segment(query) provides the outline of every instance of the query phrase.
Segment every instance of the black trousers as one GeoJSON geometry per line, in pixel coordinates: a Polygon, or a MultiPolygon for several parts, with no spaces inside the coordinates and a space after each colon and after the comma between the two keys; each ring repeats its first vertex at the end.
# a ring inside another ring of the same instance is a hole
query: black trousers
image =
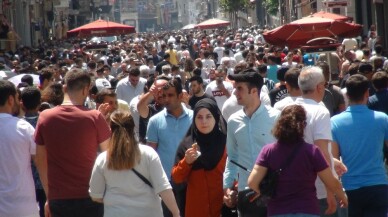
{"type": "Polygon", "coordinates": [[[86,198],[84,199],[72,199],[50,200],[49,202],[49,206],[51,214],[52,217],[103,217],[104,210],[103,205],[102,203],[93,202],[90,198],[86,198]]]}
{"type": "Polygon", "coordinates": [[[386,217],[388,210],[388,185],[377,185],[373,186],[363,187],[358,189],[346,191],[348,197],[349,205],[348,209],[349,211],[349,217],[386,217]]]}

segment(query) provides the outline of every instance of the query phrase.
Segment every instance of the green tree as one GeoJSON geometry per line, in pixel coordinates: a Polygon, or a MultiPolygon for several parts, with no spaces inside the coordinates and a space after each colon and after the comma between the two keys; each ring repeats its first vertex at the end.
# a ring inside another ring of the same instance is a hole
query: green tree
{"type": "Polygon", "coordinates": [[[249,0],[220,0],[219,3],[220,8],[225,12],[229,13],[230,21],[232,25],[233,28],[237,27],[237,15],[238,11],[242,11],[246,9],[249,4],[249,0]]]}
{"type": "Polygon", "coordinates": [[[272,15],[276,16],[279,10],[279,0],[264,0],[263,2],[267,11],[267,13],[271,14],[272,15]]]}

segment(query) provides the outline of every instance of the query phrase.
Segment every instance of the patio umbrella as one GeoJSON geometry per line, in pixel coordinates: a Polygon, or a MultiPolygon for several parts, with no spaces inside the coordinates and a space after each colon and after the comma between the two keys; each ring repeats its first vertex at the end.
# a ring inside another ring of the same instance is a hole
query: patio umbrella
{"type": "Polygon", "coordinates": [[[317,17],[332,19],[337,21],[341,21],[345,22],[354,20],[353,19],[352,17],[345,16],[333,13],[322,11],[315,13],[310,16],[317,17]]]}
{"type": "Polygon", "coordinates": [[[189,24],[184,26],[180,29],[184,30],[187,30],[194,29],[196,25],[197,24],[189,24]]]}
{"type": "Polygon", "coordinates": [[[360,35],[362,30],[362,25],[338,21],[336,20],[325,18],[310,16],[289,23],[274,29],[263,34],[266,41],[271,44],[283,46],[286,45],[290,48],[296,48],[305,45],[306,42],[312,39],[320,37],[355,37],[360,35]]]}
{"type": "Polygon", "coordinates": [[[217,19],[211,19],[204,21],[196,25],[195,28],[202,29],[212,29],[221,27],[225,27],[230,25],[230,22],[228,21],[217,19]]]}
{"type": "Polygon", "coordinates": [[[134,33],[136,32],[135,27],[122,24],[104,20],[99,19],[95,21],[77,28],[71,30],[67,32],[67,37],[82,37],[103,36],[112,36],[117,35],[134,33]]]}

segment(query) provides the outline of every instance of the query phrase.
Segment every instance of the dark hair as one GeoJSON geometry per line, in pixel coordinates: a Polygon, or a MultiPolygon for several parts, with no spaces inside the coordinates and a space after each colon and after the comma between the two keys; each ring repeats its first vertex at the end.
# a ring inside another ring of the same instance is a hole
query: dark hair
{"type": "Polygon", "coordinates": [[[96,103],[101,104],[103,103],[106,96],[112,97],[116,97],[117,96],[115,92],[114,91],[114,90],[109,89],[105,88],[103,89],[99,92],[97,94],[95,100],[96,103]]]}
{"type": "Polygon", "coordinates": [[[259,73],[267,73],[267,65],[266,64],[262,64],[257,67],[259,73]]]}
{"type": "Polygon", "coordinates": [[[4,106],[10,95],[16,97],[16,89],[15,85],[11,82],[6,80],[0,80],[0,106],[4,106]]]}
{"type": "Polygon", "coordinates": [[[42,102],[46,102],[55,106],[60,105],[63,103],[64,98],[64,94],[62,84],[57,83],[53,83],[45,88],[42,92],[42,97],[41,95],[42,102]]]}
{"type": "Polygon", "coordinates": [[[282,111],[280,116],[272,130],[273,135],[277,139],[279,143],[294,144],[298,142],[303,141],[304,135],[304,130],[306,126],[306,111],[302,106],[298,105],[292,105],[285,107],[282,111]]]}
{"type": "Polygon", "coordinates": [[[248,68],[248,64],[244,61],[240,61],[242,62],[237,63],[234,68],[234,74],[238,74],[243,71],[247,69],[248,68]]]}
{"type": "Polygon", "coordinates": [[[299,89],[298,80],[299,74],[300,76],[301,69],[295,67],[291,67],[286,73],[284,77],[284,78],[286,82],[291,88],[295,89],[299,89]]]}
{"type": "Polygon", "coordinates": [[[25,87],[21,93],[21,101],[23,102],[23,106],[28,110],[32,110],[36,109],[40,106],[41,102],[41,93],[39,89],[35,87],[25,87]]]}
{"type": "Polygon", "coordinates": [[[67,90],[71,92],[74,91],[79,91],[86,87],[88,87],[91,83],[91,78],[89,74],[84,72],[85,71],[75,68],[72,69],[66,73],[65,79],[65,83],[67,86],[67,90]]]}
{"type": "Polygon", "coordinates": [[[382,45],[378,44],[375,45],[375,50],[376,54],[381,54],[383,50],[383,49],[382,45]]]}
{"type": "Polygon", "coordinates": [[[372,83],[374,87],[376,90],[380,90],[384,89],[388,87],[388,74],[384,71],[377,71],[372,77],[372,83]]]}
{"type": "Polygon", "coordinates": [[[93,70],[96,69],[97,65],[95,61],[89,61],[87,65],[89,68],[93,70]]]}
{"type": "Polygon", "coordinates": [[[285,81],[285,73],[291,68],[287,67],[282,67],[278,69],[277,72],[277,79],[280,81],[285,81]]]}
{"type": "Polygon", "coordinates": [[[251,68],[249,68],[239,73],[240,74],[248,73],[249,72],[253,72],[257,73],[258,77],[258,81],[256,82],[254,82],[251,80],[247,82],[243,82],[246,83],[249,91],[249,94],[252,88],[257,88],[259,94],[261,90],[263,85],[264,85],[264,80],[262,76],[255,70],[251,68]]]}
{"type": "Polygon", "coordinates": [[[182,93],[182,87],[181,80],[177,78],[174,78],[167,82],[163,88],[165,90],[169,89],[171,87],[175,88],[175,90],[177,94],[178,95],[182,93]]]}
{"type": "Polygon", "coordinates": [[[189,79],[190,82],[197,81],[198,84],[203,84],[203,80],[201,76],[198,76],[196,75],[192,77],[189,79]]]}
{"type": "Polygon", "coordinates": [[[366,48],[362,50],[363,52],[364,57],[365,56],[369,56],[370,54],[370,50],[367,48],[366,48]]]}
{"type": "Polygon", "coordinates": [[[43,68],[39,74],[39,80],[41,85],[43,84],[44,80],[50,80],[53,76],[54,73],[53,73],[52,69],[45,67],[47,68],[43,68]]]}
{"type": "Polygon", "coordinates": [[[204,54],[204,58],[208,58],[210,55],[210,51],[206,50],[205,50],[203,54],[204,54]]]}
{"type": "Polygon", "coordinates": [[[177,65],[172,65],[171,70],[172,71],[177,71],[178,70],[179,72],[179,66],[177,65]]]}
{"type": "Polygon", "coordinates": [[[140,76],[140,69],[137,67],[131,67],[129,71],[129,75],[136,76],[136,77],[140,76]]]}
{"type": "Polygon", "coordinates": [[[245,59],[246,59],[249,53],[250,53],[249,50],[245,50],[241,53],[244,60],[245,59]]]}
{"type": "Polygon", "coordinates": [[[196,76],[201,76],[202,72],[203,71],[199,68],[195,68],[193,71],[193,74],[196,76]]]}
{"type": "Polygon", "coordinates": [[[359,69],[360,62],[355,62],[351,63],[351,64],[348,69],[348,73],[350,76],[353,75],[357,74],[359,69]]]}
{"type": "Polygon", "coordinates": [[[30,86],[33,86],[33,77],[31,75],[27,74],[25,75],[21,78],[21,82],[25,82],[26,83],[30,86]]]}
{"type": "Polygon", "coordinates": [[[362,100],[366,91],[368,91],[369,87],[369,83],[367,78],[364,76],[360,74],[356,74],[349,77],[346,82],[345,85],[347,89],[347,93],[346,93],[349,99],[349,101],[358,102],[362,100]]]}

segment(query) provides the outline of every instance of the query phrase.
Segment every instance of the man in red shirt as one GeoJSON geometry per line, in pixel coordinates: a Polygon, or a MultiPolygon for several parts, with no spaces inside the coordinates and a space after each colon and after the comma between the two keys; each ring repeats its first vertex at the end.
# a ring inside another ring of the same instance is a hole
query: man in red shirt
{"type": "Polygon", "coordinates": [[[79,69],[73,69],[65,75],[65,99],[62,105],[43,111],[40,116],[35,133],[35,139],[37,146],[36,163],[45,192],[48,199],[46,203],[46,212],[51,212],[51,216],[76,217],[76,216],[83,217],[91,216],[96,217],[103,216],[103,205],[93,202],[90,198],[88,192],[89,182],[91,173],[97,154],[98,149],[105,150],[109,141],[110,134],[110,130],[102,114],[96,110],[89,110],[83,105],[88,94],[91,80],[88,74],[79,69]]]}

